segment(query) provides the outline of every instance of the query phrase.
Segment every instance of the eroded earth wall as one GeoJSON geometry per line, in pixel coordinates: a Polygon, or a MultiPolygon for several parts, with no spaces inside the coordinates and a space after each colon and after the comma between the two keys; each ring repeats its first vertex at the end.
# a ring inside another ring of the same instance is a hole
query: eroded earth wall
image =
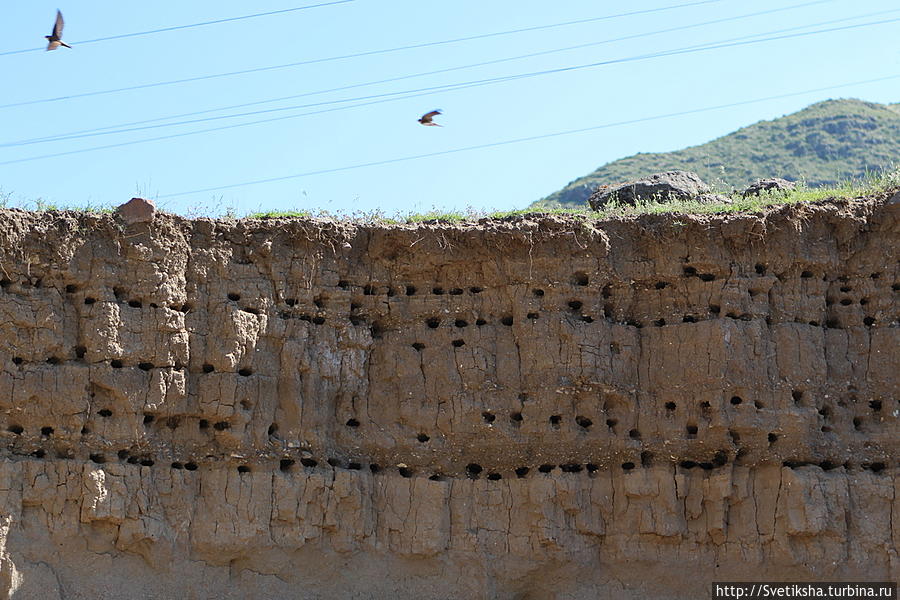
{"type": "Polygon", "coordinates": [[[307,220],[192,221],[160,214],[150,223],[125,225],[112,215],[0,211],[0,589],[15,598],[707,598],[710,580],[787,579],[897,579],[900,574],[900,480],[898,473],[900,389],[900,195],[723,217],[655,216],[597,222],[555,217],[490,220],[468,225],[364,226],[307,220]]]}

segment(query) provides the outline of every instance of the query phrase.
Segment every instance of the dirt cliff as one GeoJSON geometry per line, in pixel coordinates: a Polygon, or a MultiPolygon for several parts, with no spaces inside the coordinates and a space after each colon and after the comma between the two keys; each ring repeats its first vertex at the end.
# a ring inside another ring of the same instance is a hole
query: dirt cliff
{"type": "Polygon", "coordinates": [[[0,212],[0,591],[14,598],[672,598],[707,597],[711,580],[896,580],[900,574],[900,425],[900,194],[846,202],[789,206],[752,216],[649,216],[598,222],[562,217],[514,218],[459,225],[366,226],[299,219],[218,221],[157,215],[151,223],[126,225],[110,214],[0,212]]]}

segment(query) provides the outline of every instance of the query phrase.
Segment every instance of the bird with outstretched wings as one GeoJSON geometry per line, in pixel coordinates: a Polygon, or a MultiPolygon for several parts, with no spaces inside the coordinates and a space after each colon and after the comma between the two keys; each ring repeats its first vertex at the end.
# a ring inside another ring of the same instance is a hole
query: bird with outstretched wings
{"type": "Polygon", "coordinates": [[[433,122],[433,118],[438,115],[443,113],[439,110],[434,110],[423,115],[418,121],[421,124],[427,126],[441,126],[440,124],[433,122]]]}
{"type": "Polygon", "coordinates": [[[48,41],[47,51],[51,51],[56,49],[61,46],[68,48],[72,47],[62,41],[62,37],[64,25],[64,21],[61,12],[57,10],[56,18],[51,35],[48,36],[44,36],[48,41]]]}

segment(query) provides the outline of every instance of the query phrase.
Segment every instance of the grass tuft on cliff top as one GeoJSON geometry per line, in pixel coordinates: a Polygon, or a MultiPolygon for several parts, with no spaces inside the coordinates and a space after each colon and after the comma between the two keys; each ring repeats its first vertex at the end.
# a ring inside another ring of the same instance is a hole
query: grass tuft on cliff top
{"type": "Polygon", "coordinates": [[[261,219],[297,217],[335,219],[357,223],[402,224],[433,223],[459,223],[472,222],[482,219],[500,219],[509,217],[529,215],[560,215],[575,216],[593,220],[654,214],[717,214],[742,212],[749,213],[761,212],[775,206],[831,200],[843,200],[900,190],[900,168],[893,171],[871,175],[861,180],[848,180],[838,185],[809,188],[802,184],[790,192],[769,192],[746,198],[739,193],[728,194],[729,202],[703,203],[690,200],[662,201],[644,201],[633,205],[613,203],[596,212],[586,206],[582,208],[531,208],[507,211],[482,211],[470,208],[464,211],[445,212],[435,211],[388,216],[378,211],[347,214],[336,214],[306,210],[294,211],[261,212],[248,215],[249,219],[261,219]]]}

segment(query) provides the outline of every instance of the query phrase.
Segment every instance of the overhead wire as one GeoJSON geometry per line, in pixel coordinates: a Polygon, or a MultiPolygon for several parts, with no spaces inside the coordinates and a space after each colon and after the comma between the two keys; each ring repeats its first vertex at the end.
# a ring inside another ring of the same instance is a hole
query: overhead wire
{"type": "MultiPolygon", "coordinates": [[[[155,34],[218,24],[287,13],[354,2],[356,0],[335,0],[327,2],[252,14],[206,21],[197,23],[166,27],[145,31],[122,34],[72,42],[73,45],[81,46],[94,43],[155,34]]],[[[12,55],[45,50],[44,46],[32,48],[0,52],[0,56],[12,55]]]]}
{"type": "MultiPolygon", "coordinates": [[[[765,15],[835,0],[815,0],[794,5],[680,26],[570,46],[459,66],[399,76],[327,89],[197,111],[141,120],[41,137],[0,143],[1,148],[104,135],[150,128],[136,127],[141,125],[258,105],[358,88],[485,66],[622,41],[677,31],[730,21],[765,15]],[[121,129],[134,126],[136,129],[121,129]]],[[[900,11],[900,8],[820,22],[730,39],[732,41],[813,27],[900,11]]],[[[216,118],[221,119],[301,108],[305,108],[312,105],[301,105],[235,115],[226,115],[216,118]]],[[[164,127],[185,124],[181,123],[163,123],[158,127],[164,127]]],[[[191,122],[201,122],[215,119],[201,119],[191,122]]]]}
{"type": "MultiPolygon", "coordinates": [[[[493,37],[574,25],[663,11],[720,2],[726,0],[702,0],[672,6],[628,12],[563,22],[450,39],[328,57],[219,73],[191,77],[80,93],[61,96],[28,100],[0,105],[0,109],[110,94],[214,79],[296,67],[301,66],[374,55],[462,42],[493,37]]],[[[822,3],[835,0],[817,0],[822,3]]]]}
{"type": "MultiPolygon", "coordinates": [[[[896,22],[900,19],[896,18],[833,28],[733,42],[724,41],[705,45],[689,47],[636,56],[506,76],[397,92],[392,92],[361,97],[315,103],[292,108],[305,108],[366,100],[374,100],[361,105],[373,104],[386,101],[392,96],[404,99],[442,91],[450,91],[552,74],[561,73],[607,65],[730,47],[754,44],[771,41],[896,22]]],[[[0,166],[57,157],[170,139],[296,118],[321,113],[316,112],[282,116],[259,120],[144,139],[78,149],[69,151],[19,158],[0,162],[0,166]]],[[[246,116],[274,110],[270,109],[236,116],[246,116]]],[[[357,107],[352,105],[333,109],[337,110],[357,107]]],[[[181,123],[189,124],[197,121],[181,123]]]]}
{"type": "Polygon", "coordinates": [[[494,142],[388,159],[325,169],[314,170],[290,175],[253,180],[243,182],[159,195],[158,198],[163,199],[202,193],[206,193],[306,177],[416,160],[528,142],[595,131],[615,127],[695,114],[808,94],[854,86],[891,80],[900,79],[900,75],[892,75],[884,77],[841,84],[712,106],[689,110],[596,125],[592,126],[494,142]]]}

